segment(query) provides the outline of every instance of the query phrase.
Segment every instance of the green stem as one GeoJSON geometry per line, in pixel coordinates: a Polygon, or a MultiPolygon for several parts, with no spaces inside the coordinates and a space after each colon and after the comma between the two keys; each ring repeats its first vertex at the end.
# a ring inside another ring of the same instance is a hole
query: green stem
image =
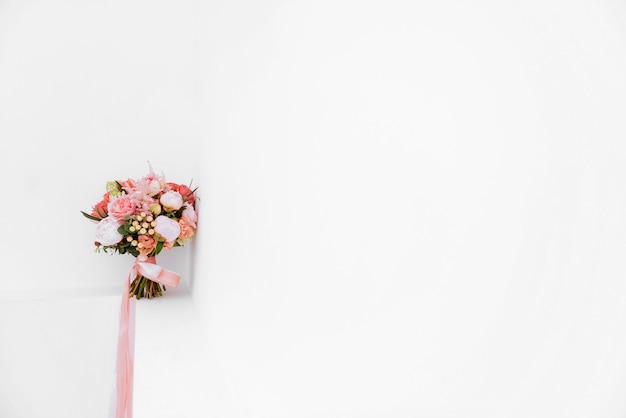
{"type": "Polygon", "coordinates": [[[154,282],[141,275],[137,275],[130,285],[129,295],[132,299],[133,295],[137,299],[145,298],[146,297],[150,299],[157,297],[162,296],[164,291],[166,291],[166,287],[156,282],[154,282]]]}

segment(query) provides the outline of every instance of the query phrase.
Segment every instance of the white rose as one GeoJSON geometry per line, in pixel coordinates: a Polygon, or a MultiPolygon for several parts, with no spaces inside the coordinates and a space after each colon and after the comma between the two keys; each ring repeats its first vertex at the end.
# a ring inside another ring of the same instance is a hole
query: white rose
{"type": "Polygon", "coordinates": [[[106,217],[97,224],[95,233],[96,237],[96,241],[105,246],[112,246],[118,243],[122,240],[123,236],[118,231],[119,227],[125,223],[121,220],[117,220],[111,217],[106,217]]]}
{"type": "Polygon", "coordinates": [[[153,180],[149,183],[148,188],[148,193],[150,196],[154,196],[155,195],[161,191],[161,185],[159,181],[157,180],[153,180]]]}
{"type": "Polygon", "coordinates": [[[183,204],[183,198],[181,194],[177,192],[173,191],[169,191],[165,193],[160,197],[160,202],[163,207],[169,210],[178,210],[183,204]]]}
{"type": "Polygon", "coordinates": [[[192,205],[189,204],[188,203],[182,213],[182,218],[185,218],[195,229],[197,220],[198,219],[195,210],[192,205]]]}
{"type": "Polygon", "coordinates": [[[154,230],[168,242],[172,242],[178,238],[180,234],[180,227],[178,222],[165,216],[161,215],[155,219],[156,223],[154,230]]]}

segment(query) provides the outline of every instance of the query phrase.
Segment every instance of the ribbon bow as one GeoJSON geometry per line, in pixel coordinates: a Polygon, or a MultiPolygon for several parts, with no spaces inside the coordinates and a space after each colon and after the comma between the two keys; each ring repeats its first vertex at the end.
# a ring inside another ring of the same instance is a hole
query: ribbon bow
{"type": "Polygon", "coordinates": [[[136,299],[129,297],[130,283],[134,275],[141,275],[164,286],[177,287],[181,277],[175,273],[162,268],[156,264],[156,257],[151,257],[144,261],[135,261],[128,274],[122,297],[117,356],[116,379],[116,389],[115,418],[132,418],[133,383],[134,361],[135,311],[136,299]]]}
{"type": "Polygon", "coordinates": [[[135,274],[141,275],[153,281],[166,286],[173,287],[177,287],[181,277],[177,274],[164,269],[156,264],[156,257],[150,257],[145,262],[137,261],[131,269],[137,273],[135,274]]]}

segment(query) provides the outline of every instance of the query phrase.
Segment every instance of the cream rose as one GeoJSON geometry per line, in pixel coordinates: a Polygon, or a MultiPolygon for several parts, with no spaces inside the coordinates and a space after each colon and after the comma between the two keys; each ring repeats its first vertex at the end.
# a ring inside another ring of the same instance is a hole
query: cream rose
{"type": "Polygon", "coordinates": [[[106,217],[97,224],[95,232],[96,237],[96,241],[105,246],[112,246],[118,243],[122,240],[123,236],[118,231],[119,227],[124,224],[124,222],[111,217],[106,217]]]}
{"type": "Polygon", "coordinates": [[[178,222],[165,216],[161,215],[155,219],[156,222],[155,231],[168,242],[172,242],[176,240],[179,236],[181,231],[178,222]]]}
{"type": "Polygon", "coordinates": [[[160,202],[163,207],[167,210],[177,210],[181,208],[184,202],[181,194],[175,191],[169,191],[165,193],[160,197],[160,202]]]}
{"type": "Polygon", "coordinates": [[[149,183],[148,188],[148,193],[150,196],[154,196],[160,192],[162,188],[161,183],[157,180],[153,180],[149,183]]]}
{"type": "Polygon", "coordinates": [[[192,205],[188,204],[186,204],[185,208],[182,213],[182,218],[186,219],[187,222],[194,228],[196,228],[196,223],[198,219],[195,210],[192,205]]]}

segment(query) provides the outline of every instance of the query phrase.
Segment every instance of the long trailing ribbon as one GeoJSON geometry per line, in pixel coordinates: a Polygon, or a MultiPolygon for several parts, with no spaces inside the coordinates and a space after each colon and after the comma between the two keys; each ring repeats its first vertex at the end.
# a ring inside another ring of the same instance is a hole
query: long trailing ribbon
{"type": "Polygon", "coordinates": [[[156,264],[156,257],[150,257],[144,262],[137,260],[130,270],[124,286],[124,291],[122,297],[117,356],[116,377],[116,391],[115,418],[132,418],[133,385],[134,369],[135,323],[135,299],[130,297],[130,282],[135,275],[140,275],[165,286],[177,287],[181,277],[175,273],[162,268],[156,264]]]}

